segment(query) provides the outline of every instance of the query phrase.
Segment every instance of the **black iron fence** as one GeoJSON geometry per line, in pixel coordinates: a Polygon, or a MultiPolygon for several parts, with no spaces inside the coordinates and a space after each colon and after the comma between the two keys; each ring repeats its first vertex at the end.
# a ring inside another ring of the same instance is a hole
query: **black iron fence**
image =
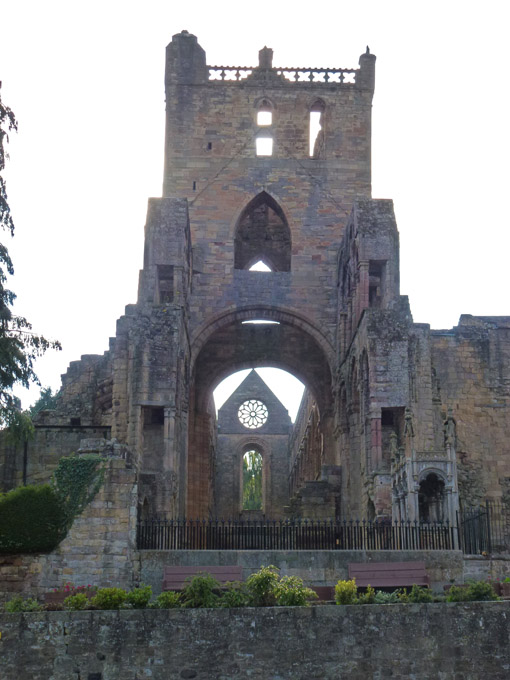
{"type": "Polygon", "coordinates": [[[505,508],[500,502],[487,500],[480,506],[467,508],[462,510],[459,517],[461,547],[465,554],[504,553],[510,551],[510,518],[505,508]]]}
{"type": "Polygon", "coordinates": [[[318,550],[434,550],[454,549],[459,547],[459,530],[448,523],[395,522],[379,521],[347,520],[340,521],[300,520],[230,521],[207,519],[201,520],[175,519],[169,520],[157,518],[139,522],[137,528],[137,548],[144,550],[318,550]]]}

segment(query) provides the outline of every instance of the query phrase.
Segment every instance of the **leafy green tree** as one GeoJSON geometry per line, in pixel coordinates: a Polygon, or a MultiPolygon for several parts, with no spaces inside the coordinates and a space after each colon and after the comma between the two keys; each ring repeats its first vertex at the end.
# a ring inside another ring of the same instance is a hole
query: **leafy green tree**
{"type": "Polygon", "coordinates": [[[245,453],[243,459],[243,510],[262,510],[262,456],[256,450],[250,450],[245,453]]]}
{"type": "MultiPolygon", "coordinates": [[[[32,383],[40,384],[34,370],[34,361],[49,349],[61,349],[60,343],[48,340],[32,331],[32,326],[26,318],[13,314],[12,306],[16,296],[6,285],[8,276],[14,273],[13,265],[6,246],[1,242],[0,247],[0,425],[9,425],[18,406],[17,401],[12,392],[15,385],[27,387],[32,383]]],[[[2,175],[6,161],[5,145],[8,141],[10,132],[17,130],[17,121],[11,109],[3,104],[0,96],[0,228],[14,236],[14,225],[8,200],[5,181],[2,175]]]]}
{"type": "Polygon", "coordinates": [[[53,392],[51,387],[42,387],[40,391],[39,397],[33,405],[29,407],[28,411],[29,415],[33,418],[39,411],[49,409],[54,409],[56,406],[58,398],[58,392],[53,392]]]}

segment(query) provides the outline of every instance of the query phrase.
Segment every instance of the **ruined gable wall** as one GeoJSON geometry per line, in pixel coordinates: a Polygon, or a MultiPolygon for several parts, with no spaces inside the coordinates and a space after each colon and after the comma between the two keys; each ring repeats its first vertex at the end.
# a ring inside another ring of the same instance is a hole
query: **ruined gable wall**
{"type": "Polygon", "coordinates": [[[476,504],[485,498],[505,500],[510,511],[510,441],[508,435],[510,419],[510,317],[474,317],[463,314],[458,325],[450,331],[433,331],[431,335],[433,364],[439,381],[442,409],[452,408],[457,427],[457,454],[460,500],[466,505],[476,504]]]}

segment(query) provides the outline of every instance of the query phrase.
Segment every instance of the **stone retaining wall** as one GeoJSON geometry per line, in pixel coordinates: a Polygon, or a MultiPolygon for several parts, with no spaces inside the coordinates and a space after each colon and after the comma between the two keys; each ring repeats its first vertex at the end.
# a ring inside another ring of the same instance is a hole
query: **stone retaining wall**
{"type": "Polygon", "coordinates": [[[335,585],[339,579],[348,579],[348,564],[352,562],[383,562],[424,561],[433,589],[439,592],[443,592],[443,585],[464,581],[463,566],[463,554],[459,551],[221,551],[193,551],[140,551],[138,555],[140,581],[151,585],[155,594],[160,592],[165,566],[173,566],[242,565],[244,580],[262,566],[273,564],[281,569],[281,574],[297,576],[314,585],[335,585]]]}
{"type": "Polygon", "coordinates": [[[184,678],[200,680],[229,680],[235,678],[251,678],[263,680],[299,680],[348,678],[354,680],[391,677],[395,680],[418,679],[506,680],[510,674],[510,604],[506,602],[416,605],[327,606],[317,607],[241,609],[57,612],[0,615],[0,675],[3,680],[113,680],[180,680],[184,678]]]}

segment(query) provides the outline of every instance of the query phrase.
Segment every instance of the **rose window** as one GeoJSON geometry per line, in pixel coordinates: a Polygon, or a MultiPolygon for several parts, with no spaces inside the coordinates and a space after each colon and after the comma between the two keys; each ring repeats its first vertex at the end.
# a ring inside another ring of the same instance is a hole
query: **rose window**
{"type": "Polygon", "coordinates": [[[268,414],[267,406],[258,400],[248,400],[241,405],[238,411],[238,417],[242,425],[250,429],[256,429],[264,425],[267,420],[268,414]]]}

